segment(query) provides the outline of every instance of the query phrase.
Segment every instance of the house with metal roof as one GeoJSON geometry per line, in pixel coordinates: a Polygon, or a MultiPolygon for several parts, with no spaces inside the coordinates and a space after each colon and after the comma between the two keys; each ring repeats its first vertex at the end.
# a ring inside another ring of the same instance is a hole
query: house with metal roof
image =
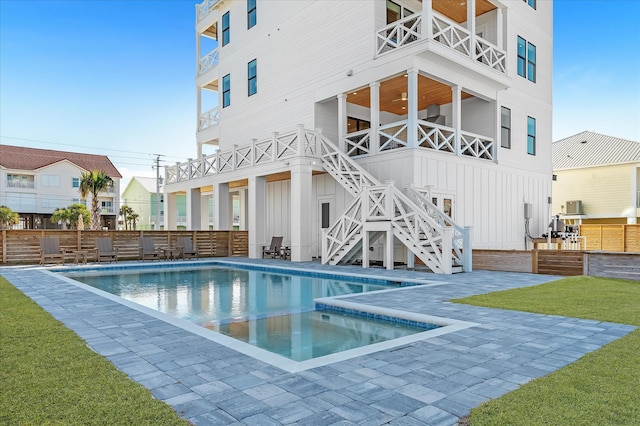
{"type": "Polygon", "coordinates": [[[99,204],[101,208],[101,224],[103,228],[116,229],[119,200],[119,183],[122,176],[107,156],[4,145],[0,145],[0,205],[5,205],[20,215],[19,229],[56,229],[59,225],[50,222],[51,214],[58,208],[64,208],[76,203],[91,204],[91,196],[82,202],[79,190],[81,174],[87,171],[102,170],[114,180],[114,187],[99,194],[99,204]]]}
{"type": "Polygon", "coordinates": [[[585,223],[604,224],[636,224],[640,215],[640,142],[605,135],[587,131],[552,143],[552,153],[554,180],[552,185],[553,197],[553,214],[560,214],[564,219],[577,224],[585,223]]]}

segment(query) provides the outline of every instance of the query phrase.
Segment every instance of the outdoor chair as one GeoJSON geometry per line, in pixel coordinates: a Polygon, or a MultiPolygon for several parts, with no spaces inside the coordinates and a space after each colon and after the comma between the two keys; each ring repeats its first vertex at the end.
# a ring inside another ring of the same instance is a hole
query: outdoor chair
{"type": "Polygon", "coordinates": [[[112,243],[111,238],[105,237],[101,238],[95,238],[96,254],[96,260],[99,262],[103,261],[107,261],[111,262],[113,261],[118,262],[118,249],[112,247],[112,243]]]}
{"type": "Polygon", "coordinates": [[[194,258],[192,257],[198,258],[199,255],[197,247],[192,241],[191,237],[177,237],[177,245],[181,251],[181,255],[183,259],[188,258],[194,258]]]}
{"type": "Polygon", "coordinates": [[[59,260],[64,266],[66,251],[60,248],[59,239],[54,237],[49,237],[45,238],[40,238],[40,264],[44,265],[47,259],[55,260],[59,260]]]}
{"type": "Polygon", "coordinates": [[[262,257],[269,257],[274,258],[282,256],[281,252],[283,237],[277,237],[273,236],[271,242],[270,246],[264,246],[263,249],[262,257]]]}
{"type": "Polygon", "coordinates": [[[155,247],[154,241],[152,237],[139,237],[139,260],[152,259],[150,260],[156,259],[160,259],[161,251],[155,247]]]}

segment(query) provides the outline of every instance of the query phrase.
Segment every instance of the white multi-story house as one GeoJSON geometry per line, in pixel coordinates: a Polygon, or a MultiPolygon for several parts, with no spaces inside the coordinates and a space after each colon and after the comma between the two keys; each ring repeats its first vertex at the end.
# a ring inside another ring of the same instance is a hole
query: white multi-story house
{"type": "Polygon", "coordinates": [[[0,145],[0,205],[4,205],[19,213],[20,221],[18,227],[25,229],[55,229],[59,225],[50,222],[51,214],[58,208],[64,208],[76,203],[85,203],[90,209],[91,203],[91,194],[84,202],[79,191],[81,174],[87,171],[102,170],[114,180],[114,187],[98,195],[101,208],[101,226],[110,229],[116,229],[119,200],[119,182],[122,176],[106,156],[4,145],[0,145]]]}
{"type": "MultiPolygon", "coordinates": [[[[416,257],[437,273],[470,267],[470,248],[523,249],[527,227],[532,234],[542,233],[548,224],[551,198],[552,2],[483,0],[471,1],[349,1],[207,0],[196,6],[198,115],[195,159],[167,168],[165,192],[170,204],[177,193],[187,192],[187,225],[195,230],[205,226],[207,197],[214,197],[215,229],[231,228],[230,201],[234,196],[241,201],[240,227],[249,231],[249,256],[258,258],[271,236],[282,235],[291,248],[293,262],[319,257],[326,263],[381,260],[390,268],[397,261],[413,266],[416,257]],[[213,154],[203,155],[207,144],[218,148],[213,154]]],[[[166,217],[167,228],[175,228],[175,219],[166,217]]]]}

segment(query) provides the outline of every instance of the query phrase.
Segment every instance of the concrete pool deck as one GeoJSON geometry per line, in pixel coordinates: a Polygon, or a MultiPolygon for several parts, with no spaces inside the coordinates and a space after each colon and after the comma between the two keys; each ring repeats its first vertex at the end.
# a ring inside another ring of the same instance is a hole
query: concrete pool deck
{"type": "Polygon", "coordinates": [[[410,271],[327,266],[316,263],[291,263],[287,261],[238,258],[215,258],[220,260],[387,277],[435,281],[441,285],[417,286],[396,291],[353,296],[348,300],[374,306],[473,322],[479,325],[442,335],[296,373],[290,373],[164,321],[36,269],[0,267],[1,275],[86,341],[89,346],[173,408],[183,417],[197,425],[224,425],[229,424],[270,425],[293,424],[326,425],[333,424],[452,425],[481,403],[504,394],[535,378],[543,376],[573,362],[582,356],[634,330],[634,326],[455,304],[450,299],[539,284],[557,279],[551,276],[483,271],[446,276],[410,271]]]}

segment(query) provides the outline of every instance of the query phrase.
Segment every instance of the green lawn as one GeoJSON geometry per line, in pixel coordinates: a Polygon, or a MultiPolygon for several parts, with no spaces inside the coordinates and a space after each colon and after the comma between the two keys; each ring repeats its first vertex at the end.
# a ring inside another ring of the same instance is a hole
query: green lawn
{"type": "MultiPolygon", "coordinates": [[[[488,402],[473,410],[468,421],[472,425],[640,425],[640,329],[585,356],[576,362],[550,375],[537,379],[502,397],[488,402]]],[[[571,277],[538,286],[511,290],[454,300],[455,302],[475,305],[614,322],[640,326],[640,282],[589,277],[571,277]]]]}
{"type": "Polygon", "coordinates": [[[0,425],[33,425],[56,424],[99,425],[188,425],[187,421],[183,420],[167,405],[153,398],[149,391],[129,379],[105,359],[88,348],[82,340],[0,276],[0,425]]]}

